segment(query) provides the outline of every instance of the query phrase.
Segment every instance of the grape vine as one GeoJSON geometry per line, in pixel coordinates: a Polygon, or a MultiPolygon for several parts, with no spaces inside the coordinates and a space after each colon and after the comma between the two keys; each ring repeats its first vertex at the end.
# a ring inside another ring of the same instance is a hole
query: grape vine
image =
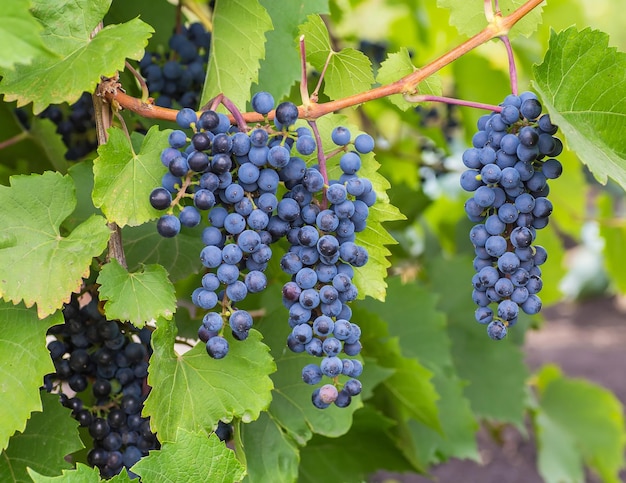
{"type": "Polygon", "coordinates": [[[521,427],[528,420],[537,439],[539,471],[546,481],[575,480],[587,467],[613,482],[623,460],[624,436],[621,406],[608,391],[568,377],[551,366],[530,375],[519,350],[527,327],[539,325],[542,306],[556,302],[564,243],[576,242],[593,206],[616,288],[622,218],[613,192],[595,186],[594,197],[575,168],[573,150],[601,181],[609,175],[626,188],[621,137],[624,57],[601,32],[573,28],[549,33],[540,23],[541,0],[464,2],[337,2],[240,0],[139,2],[72,0],[33,0],[9,5],[1,34],[10,39],[0,47],[0,123],[7,134],[0,141],[0,288],[0,374],[5,382],[0,403],[11,410],[0,421],[0,481],[100,480],[279,481],[365,481],[377,470],[426,472],[431,464],[479,456],[475,435],[482,419],[521,427]],[[515,40],[534,33],[548,47],[543,63],[532,67],[538,45],[515,40]],[[580,196],[563,206],[570,185],[580,196]],[[555,447],[574,448],[565,460],[555,447]]]}

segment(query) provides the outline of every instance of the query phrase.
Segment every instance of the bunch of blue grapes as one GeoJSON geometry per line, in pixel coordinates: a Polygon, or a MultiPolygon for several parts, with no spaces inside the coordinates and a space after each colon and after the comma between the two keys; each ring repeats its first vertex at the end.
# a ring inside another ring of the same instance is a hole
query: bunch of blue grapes
{"type": "Polygon", "coordinates": [[[549,114],[542,114],[542,107],[535,94],[525,91],[518,96],[509,94],[501,105],[501,112],[482,116],[478,122],[478,131],[473,137],[473,147],[463,153],[463,162],[468,169],[461,175],[461,187],[475,194],[465,203],[465,210],[470,220],[477,223],[470,232],[470,238],[475,248],[473,287],[473,300],[478,306],[474,316],[478,322],[487,325],[487,333],[492,339],[499,340],[505,337],[508,329],[517,322],[520,310],[531,315],[539,312],[542,304],[538,294],[542,287],[541,266],[547,259],[546,249],[539,245],[535,245],[536,231],[547,226],[553,207],[548,197],[549,191],[548,180],[558,178],[562,172],[562,165],[556,158],[563,150],[562,142],[554,136],[559,128],[551,122],[549,114]]]}
{"type": "MultiPolygon", "coordinates": [[[[272,256],[271,244],[285,236],[287,224],[273,213],[279,204],[276,194],[282,176],[304,172],[306,166],[303,159],[290,153],[293,144],[300,153],[310,154],[315,148],[314,137],[302,135],[295,141],[297,134],[287,129],[297,120],[298,110],[294,103],[286,102],[277,106],[274,127],[267,123],[248,130],[246,125],[240,130],[231,125],[227,116],[208,110],[199,115],[187,107],[178,112],[177,121],[182,129],[173,131],[169,137],[170,146],[162,152],[161,160],[168,169],[162,180],[162,186],[154,189],[149,197],[152,207],[170,211],[157,221],[157,230],[162,236],[172,237],[179,233],[181,226],[193,227],[201,223],[203,211],[210,225],[203,230],[202,239],[205,245],[200,254],[200,261],[206,269],[201,286],[192,293],[192,301],[199,308],[207,311],[198,332],[199,339],[205,343],[208,355],[219,360],[227,355],[230,346],[223,332],[229,329],[236,340],[246,340],[254,321],[249,312],[238,307],[248,294],[262,292],[268,283],[264,273],[272,256]],[[193,133],[189,139],[183,129],[191,129],[193,133]]],[[[274,109],[274,100],[270,94],[261,91],[252,98],[253,109],[264,115],[274,109]]]]}
{"type": "Polygon", "coordinates": [[[181,26],[180,31],[174,34],[169,40],[170,51],[164,54],[153,52],[146,52],[139,64],[140,72],[145,79],[151,96],[155,98],[155,104],[162,107],[171,107],[175,103],[183,107],[195,108],[198,104],[200,94],[205,80],[211,36],[201,23],[193,23],[189,27],[181,26]]]}
{"type": "Polygon", "coordinates": [[[90,465],[99,469],[102,477],[109,478],[120,472],[123,467],[128,469],[151,450],[160,448],[159,441],[151,430],[149,418],[142,417],[141,413],[149,388],[146,384],[150,346],[151,331],[146,328],[139,331],[128,325],[112,320],[108,320],[99,312],[97,294],[93,294],[91,300],[83,305],[76,296],[63,308],[64,324],[51,327],[49,334],[52,339],[47,345],[56,371],[44,377],[44,388],[59,393],[62,404],[72,410],[72,415],[87,431],[92,440],[92,446],[87,455],[87,460],[90,465]]]}
{"type": "Polygon", "coordinates": [[[369,259],[365,248],[355,243],[355,234],[365,229],[369,208],[377,199],[369,179],[357,176],[362,163],[360,155],[373,151],[374,142],[370,135],[360,134],[352,143],[349,129],[337,126],[332,133],[332,141],[343,148],[339,164],[343,174],[326,185],[323,176],[316,166],[284,177],[288,190],[277,206],[276,215],[288,228],[286,236],[291,248],[281,259],[281,267],[292,279],[283,286],[283,303],[289,310],[289,324],[292,330],[287,339],[287,346],[296,353],[305,352],[322,360],[318,363],[311,363],[303,368],[302,377],[307,384],[318,385],[326,375],[333,381],[315,389],[312,394],[312,403],[322,410],[333,403],[339,407],[347,407],[351,402],[351,398],[361,392],[361,384],[356,378],[362,373],[362,365],[357,359],[349,359],[361,352],[360,327],[351,320],[350,302],[356,299],[358,292],[353,282],[354,267],[363,267],[369,259]],[[349,378],[344,384],[338,380],[341,375],[349,378]],[[342,353],[349,358],[341,358],[342,353]]]}

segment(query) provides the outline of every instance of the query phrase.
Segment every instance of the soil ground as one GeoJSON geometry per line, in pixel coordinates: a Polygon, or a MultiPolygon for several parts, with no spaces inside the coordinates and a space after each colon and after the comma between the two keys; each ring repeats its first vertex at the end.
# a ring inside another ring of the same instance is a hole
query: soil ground
{"type": "MultiPolygon", "coordinates": [[[[575,304],[561,304],[544,310],[546,322],[541,331],[528,332],[524,349],[529,367],[532,372],[547,363],[556,363],[568,376],[585,378],[612,390],[626,408],[626,310],[613,298],[591,300],[575,304]]],[[[501,435],[502,441],[498,444],[485,429],[477,435],[482,462],[454,460],[433,468],[430,478],[418,475],[398,474],[380,472],[372,477],[370,483],[494,483],[544,483],[536,468],[536,449],[532,439],[528,440],[513,428],[506,428],[501,435]]],[[[590,475],[586,478],[588,483],[596,483],[598,479],[590,475]]],[[[622,471],[622,481],[626,482],[626,471],[622,471]]]]}

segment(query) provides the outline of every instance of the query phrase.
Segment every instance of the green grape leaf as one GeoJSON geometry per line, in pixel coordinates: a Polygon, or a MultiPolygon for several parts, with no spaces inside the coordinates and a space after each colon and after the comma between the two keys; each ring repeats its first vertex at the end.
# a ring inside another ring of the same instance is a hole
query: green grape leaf
{"type": "Polygon", "coordinates": [[[124,241],[124,247],[128,265],[130,270],[138,270],[144,264],[160,264],[168,271],[170,278],[174,282],[188,277],[191,273],[196,273],[203,267],[199,262],[199,255],[204,245],[201,238],[201,228],[184,230],[175,237],[171,238],[165,238],[158,234],[155,221],[136,227],[125,227],[122,231],[122,237],[124,241]]]}
{"type": "Polygon", "coordinates": [[[3,382],[3,389],[0,393],[0,406],[9,409],[0,420],[0,449],[6,448],[9,439],[14,432],[23,430],[31,412],[41,410],[39,390],[45,374],[53,372],[54,368],[46,348],[46,331],[53,325],[64,323],[60,312],[43,320],[39,320],[35,309],[27,309],[22,305],[15,306],[0,299],[0,378],[3,382]]]}
{"type": "Polygon", "coordinates": [[[141,476],[143,480],[157,483],[161,482],[182,481],[207,481],[218,483],[233,483],[241,480],[245,473],[245,468],[236,458],[235,453],[231,450],[213,433],[208,436],[202,433],[195,433],[180,429],[175,442],[165,442],[159,451],[154,451],[142,459],[132,467],[132,471],[141,476]]]}
{"type": "Polygon", "coordinates": [[[298,483],[317,483],[321,481],[327,481],[347,483],[362,483],[369,474],[383,468],[393,471],[402,472],[410,471],[415,469],[403,456],[390,431],[396,423],[370,407],[366,407],[355,414],[353,426],[347,434],[338,438],[329,438],[316,435],[301,452],[301,463],[298,483]]]}
{"type": "Polygon", "coordinates": [[[328,31],[322,19],[319,15],[309,15],[306,22],[299,27],[300,36],[304,35],[306,58],[313,66],[321,72],[327,60],[329,54],[332,50],[328,31]]]}
{"type": "MultiPolygon", "coordinates": [[[[391,264],[386,258],[391,254],[386,245],[397,244],[395,240],[384,227],[382,223],[405,219],[404,215],[394,206],[390,202],[386,192],[391,186],[387,179],[377,171],[381,165],[376,161],[373,153],[361,155],[362,165],[358,175],[370,180],[377,195],[377,201],[369,210],[366,229],[356,234],[356,242],[366,248],[369,255],[369,259],[366,265],[354,269],[355,273],[354,282],[358,289],[360,298],[367,296],[383,301],[385,297],[387,270],[391,264]]],[[[346,117],[342,115],[328,115],[316,120],[324,149],[334,146],[331,136],[332,130],[337,126],[343,126],[349,128],[353,139],[361,132],[357,127],[348,123],[346,117]]],[[[342,172],[339,166],[339,156],[334,156],[328,160],[327,166],[329,179],[338,179],[342,172]]]]}
{"type": "Polygon", "coordinates": [[[20,141],[4,147],[0,152],[0,183],[8,184],[9,176],[20,173],[39,173],[51,169],[64,173],[67,169],[67,162],[64,157],[67,150],[63,143],[60,135],[56,133],[56,126],[48,119],[43,119],[30,115],[30,130],[26,130],[18,119],[15,103],[0,102],[0,130],[3,141],[13,138],[20,141]]]}
{"type": "Polygon", "coordinates": [[[257,82],[260,60],[264,58],[266,52],[264,34],[273,28],[271,19],[265,9],[260,5],[259,0],[230,0],[217,3],[213,15],[213,28],[211,40],[211,51],[206,80],[203,90],[200,105],[204,105],[212,98],[221,93],[227,97],[237,106],[243,109],[250,97],[250,84],[257,82]]]}
{"type": "Polygon", "coordinates": [[[600,219],[600,234],[604,242],[603,256],[604,266],[616,287],[622,293],[626,293],[626,273],[620,269],[626,261],[626,254],[624,250],[624,241],[626,238],[626,226],[623,224],[617,224],[612,222],[619,216],[614,212],[615,206],[615,201],[613,197],[609,196],[605,193],[600,196],[597,204],[599,209],[600,219]]]}
{"type": "MultiPolygon", "coordinates": [[[[78,423],[71,415],[71,411],[60,404],[58,395],[41,392],[41,400],[44,410],[33,412],[23,432],[15,434],[11,439],[8,447],[2,454],[0,461],[0,480],[4,482],[29,482],[28,474],[33,470],[39,473],[50,476],[60,473],[64,469],[72,467],[63,459],[68,455],[84,447],[78,432],[78,423]]],[[[20,372],[25,370],[22,366],[20,372]]],[[[15,410],[16,406],[11,409],[15,410]]]]}
{"type": "Polygon", "coordinates": [[[247,474],[244,483],[266,482],[268,475],[272,475],[272,483],[290,483],[296,480],[299,469],[299,450],[298,446],[288,433],[284,431],[278,421],[267,412],[262,412],[259,419],[249,424],[240,424],[240,446],[245,455],[247,474]]]}
{"type": "Polygon", "coordinates": [[[23,300],[27,307],[37,304],[38,317],[42,318],[52,313],[70,299],[70,294],[80,288],[82,277],[87,275],[93,257],[103,253],[111,232],[102,217],[94,216],[82,223],[67,236],[62,236],[59,228],[63,220],[72,213],[76,202],[72,179],[55,172],[46,172],[41,175],[26,175],[10,177],[11,186],[0,186],[0,204],[3,208],[0,213],[0,294],[6,300],[17,303],[23,300]]]}
{"type": "MultiPolygon", "coordinates": [[[[130,141],[124,132],[118,128],[110,128],[108,142],[98,148],[99,157],[94,160],[94,179],[93,202],[96,207],[101,208],[108,220],[122,226],[136,226],[158,217],[163,214],[151,206],[149,200],[150,194],[153,189],[160,186],[165,169],[160,160],[160,155],[163,149],[168,146],[169,130],[159,131],[157,126],[152,126],[143,139],[139,153],[135,153],[130,141]]],[[[137,142],[141,135],[133,133],[133,143],[137,142]]]]}
{"type": "Polygon", "coordinates": [[[258,91],[265,91],[271,93],[276,101],[280,100],[289,93],[290,87],[301,77],[301,68],[299,50],[294,41],[298,35],[298,26],[305,21],[307,15],[317,13],[328,13],[328,0],[294,0],[287,2],[278,2],[271,0],[259,0],[270,16],[275,29],[266,33],[266,41],[265,46],[266,54],[260,65],[258,85],[254,88],[258,91]],[[292,45],[292,49],[284,47],[292,45]]]}
{"type": "Polygon", "coordinates": [[[361,52],[351,48],[345,48],[340,51],[332,54],[325,76],[324,83],[324,93],[331,99],[340,99],[358,93],[369,90],[374,82],[371,62],[367,56],[361,52]]]}
{"type": "Polygon", "coordinates": [[[550,113],[552,121],[557,124],[565,135],[568,145],[590,169],[598,180],[604,184],[610,176],[626,190],[626,139],[623,135],[626,116],[626,54],[608,46],[609,35],[588,28],[578,32],[574,26],[559,33],[552,32],[546,54],[542,63],[534,67],[535,80],[534,84],[550,113]]]}
{"type": "Polygon", "coordinates": [[[390,277],[388,281],[387,297],[384,303],[368,299],[358,304],[387,321],[390,335],[398,338],[402,355],[416,358],[434,374],[433,383],[441,398],[437,401],[442,431],[440,432],[417,421],[410,424],[412,438],[419,455],[420,466],[425,467],[432,462],[434,457],[443,458],[450,456],[476,459],[478,455],[474,436],[479,426],[473,417],[468,401],[462,394],[462,384],[455,373],[451,353],[451,343],[447,333],[445,315],[436,308],[437,298],[427,287],[414,283],[403,284],[398,277],[390,277]],[[417,324],[414,318],[406,317],[406,314],[419,314],[417,324]]]}
{"type": "Polygon", "coordinates": [[[330,56],[324,80],[324,92],[330,99],[338,99],[370,89],[374,81],[371,62],[367,56],[361,52],[351,48],[345,48],[338,52],[332,50],[326,26],[318,15],[310,15],[307,22],[300,27],[300,33],[305,36],[305,43],[307,54],[307,58],[315,68],[321,72],[329,56],[330,56]]]}
{"type": "MultiPolygon", "coordinates": [[[[383,61],[378,71],[376,81],[382,85],[394,82],[403,77],[416,71],[417,69],[413,64],[406,47],[402,47],[398,52],[388,54],[387,59],[383,61]]],[[[438,75],[434,74],[418,84],[417,89],[417,93],[421,95],[431,95],[442,96],[442,83],[441,79],[438,75]]],[[[394,105],[404,110],[415,107],[415,103],[406,101],[402,95],[393,95],[388,98],[394,105]]]]}
{"type": "Polygon", "coordinates": [[[539,404],[535,421],[539,450],[539,470],[547,483],[557,483],[567,476],[567,481],[583,481],[583,464],[587,465],[598,473],[603,481],[610,483],[620,483],[619,471],[624,466],[624,451],[626,444],[626,433],[624,427],[623,406],[613,393],[588,381],[563,377],[555,366],[547,366],[540,371],[537,378],[539,404]]]}
{"type": "Polygon", "coordinates": [[[62,138],[57,132],[57,127],[53,122],[48,119],[33,116],[28,133],[31,140],[35,144],[42,150],[50,164],[56,170],[66,173],[68,164],[65,158],[65,153],[67,152],[67,148],[63,142],[62,138]]]}
{"type": "Polygon", "coordinates": [[[0,69],[11,69],[17,64],[28,64],[39,55],[46,55],[46,48],[42,41],[40,34],[42,27],[32,15],[29,11],[30,0],[14,0],[4,4],[2,14],[3,20],[0,26],[0,45],[7,46],[11,48],[3,48],[0,52],[0,69]]]}
{"type": "MultiPolygon", "coordinates": [[[[455,26],[459,33],[469,36],[472,36],[488,26],[483,6],[484,4],[483,0],[468,0],[461,2],[454,0],[437,0],[437,6],[440,8],[445,8],[450,10],[450,25],[455,26]]],[[[509,37],[514,38],[518,36],[529,36],[536,31],[537,27],[541,22],[542,17],[541,15],[542,9],[540,5],[525,15],[509,32],[509,37]]],[[[498,3],[503,16],[507,16],[526,2],[525,0],[500,0],[498,3]]]]}
{"type": "MultiPolygon", "coordinates": [[[[460,377],[470,383],[463,389],[474,413],[478,417],[513,423],[521,427],[523,423],[526,398],[525,382],[528,376],[528,371],[523,359],[523,355],[512,334],[505,339],[497,342],[492,340],[487,336],[485,327],[477,323],[474,318],[475,305],[471,297],[471,279],[474,272],[471,258],[458,257],[450,259],[436,258],[428,260],[428,272],[431,276],[432,290],[440,295],[438,308],[448,315],[448,331],[452,344],[451,350],[455,367],[460,377]],[[506,367],[506,377],[502,377],[502,367],[506,367]]],[[[522,320],[511,331],[524,331],[522,320]]]]}
{"type": "Polygon", "coordinates": [[[63,221],[62,228],[68,230],[73,230],[92,215],[102,215],[102,212],[93,206],[92,197],[92,193],[94,184],[93,177],[93,161],[86,160],[75,164],[68,169],[68,173],[71,177],[75,185],[77,203],[74,211],[63,221]]]}
{"type": "Polygon", "coordinates": [[[107,300],[104,309],[108,319],[115,319],[130,322],[137,327],[142,327],[148,321],[162,317],[170,320],[176,310],[176,299],[174,285],[169,281],[167,271],[161,265],[152,265],[144,266],[141,272],[129,273],[115,258],[111,261],[103,266],[97,279],[97,283],[100,284],[99,290],[100,300],[107,300]]]}
{"type": "Polygon", "coordinates": [[[472,412],[469,401],[463,394],[463,390],[466,383],[453,374],[441,369],[433,369],[433,384],[440,397],[437,403],[442,428],[440,432],[416,420],[408,420],[406,433],[399,436],[403,442],[400,446],[405,449],[405,456],[409,459],[416,462],[419,467],[426,468],[430,465],[441,463],[452,457],[463,459],[479,460],[479,456],[476,441],[476,433],[479,429],[479,425],[472,412]],[[413,448],[413,453],[407,454],[407,448],[413,448]]]}
{"type": "Polygon", "coordinates": [[[154,355],[151,360],[148,382],[152,389],[145,403],[144,412],[151,416],[151,423],[161,442],[175,441],[178,427],[193,431],[212,431],[220,420],[229,420],[236,416],[246,422],[257,419],[260,412],[268,407],[271,400],[272,380],[268,377],[275,369],[275,365],[268,353],[268,347],[261,342],[261,333],[252,329],[246,341],[235,341],[232,337],[228,337],[230,349],[226,357],[219,360],[213,359],[207,354],[204,344],[200,343],[181,356],[175,353],[173,346],[176,334],[175,322],[159,319],[152,340],[154,355]]]}
{"type": "Polygon", "coordinates": [[[100,480],[107,483],[132,483],[137,481],[136,477],[131,479],[131,478],[127,471],[125,467],[123,467],[120,473],[109,479],[106,479],[100,480]]]}
{"type": "MultiPolygon", "coordinates": [[[[31,468],[28,469],[28,474],[34,483],[100,483],[101,481],[99,471],[97,468],[93,468],[81,463],[77,463],[76,469],[68,470],[63,470],[62,475],[56,476],[46,476],[39,473],[31,468]]],[[[115,478],[107,481],[115,482],[115,478]]]]}
{"type": "Polygon", "coordinates": [[[442,431],[441,423],[437,406],[438,395],[432,383],[433,373],[425,367],[417,358],[409,357],[402,353],[398,337],[391,336],[387,322],[375,313],[367,310],[367,302],[360,302],[352,308],[352,318],[362,329],[361,341],[364,347],[363,354],[376,360],[379,366],[395,371],[376,388],[374,398],[393,408],[395,419],[405,421],[413,418],[436,431],[442,431]]]}
{"type": "Polygon", "coordinates": [[[0,92],[5,94],[5,101],[17,100],[19,106],[32,102],[35,115],[51,104],[56,104],[66,101],[71,104],[77,100],[84,91],[93,91],[100,80],[100,75],[113,75],[116,71],[124,69],[125,58],[140,60],[149,37],[154,29],[137,18],[124,24],[107,26],[90,39],[91,34],[109,8],[111,0],[32,0],[32,14],[43,25],[42,38],[50,52],[36,56],[29,65],[16,65],[14,69],[2,71],[3,78],[0,84],[0,92]]]}

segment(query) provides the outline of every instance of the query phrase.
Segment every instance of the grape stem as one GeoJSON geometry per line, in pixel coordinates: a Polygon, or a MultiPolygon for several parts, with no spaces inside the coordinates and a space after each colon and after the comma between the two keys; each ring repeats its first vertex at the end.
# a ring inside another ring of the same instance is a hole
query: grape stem
{"type": "Polygon", "coordinates": [[[507,52],[509,68],[511,91],[512,95],[518,95],[518,84],[517,73],[513,51],[510,40],[507,34],[499,37],[504,44],[507,52]]]}
{"type": "Polygon", "coordinates": [[[495,112],[500,112],[503,107],[488,104],[465,100],[441,96],[427,95],[413,95],[405,94],[403,98],[409,102],[419,103],[422,102],[440,102],[474,108],[487,110],[495,112]]]}
{"type": "Polygon", "coordinates": [[[0,150],[6,148],[23,140],[28,138],[29,136],[28,132],[27,131],[23,131],[12,137],[1,142],[0,143],[0,150]]]}
{"type": "Polygon", "coordinates": [[[306,59],[305,36],[301,35],[299,39],[300,54],[301,60],[301,73],[300,92],[303,106],[308,106],[311,102],[308,91],[307,68],[306,59]]]}
{"type": "Polygon", "coordinates": [[[321,88],[322,82],[325,76],[326,71],[328,67],[330,60],[334,54],[334,51],[331,50],[328,55],[324,65],[316,86],[312,94],[311,93],[311,98],[313,102],[317,102],[319,95],[319,91],[321,88]]]}
{"type": "Polygon", "coordinates": [[[136,69],[127,61],[125,61],[125,66],[131,73],[139,83],[142,93],[141,101],[146,102],[149,97],[149,90],[146,82],[136,69]]]}
{"type": "MultiPolygon", "coordinates": [[[[377,87],[354,95],[320,104],[314,102],[317,89],[311,96],[311,104],[299,106],[298,110],[300,119],[314,120],[329,113],[395,94],[410,95],[418,94],[416,88],[420,82],[475,48],[495,38],[506,36],[511,28],[522,18],[545,0],[529,0],[509,15],[504,17],[495,16],[494,20],[483,30],[428,64],[395,82],[377,87]]],[[[144,117],[164,120],[175,121],[177,110],[159,107],[128,95],[118,90],[114,92],[107,92],[106,97],[111,101],[115,100],[122,106],[144,117]]],[[[260,114],[253,112],[242,114],[243,119],[248,123],[262,122],[267,118],[260,114]]],[[[266,117],[270,120],[274,118],[276,112],[272,110],[266,117]]]]}
{"type": "Polygon", "coordinates": [[[319,170],[322,175],[324,181],[322,205],[321,208],[322,210],[327,208],[327,202],[325,194],[329,182],[326,164],[327,157],[324,155],[321,137],[315,120],[309,120],[307,121],[311,128],[316,142],[317,148],[317,155],[319,170]]]}

